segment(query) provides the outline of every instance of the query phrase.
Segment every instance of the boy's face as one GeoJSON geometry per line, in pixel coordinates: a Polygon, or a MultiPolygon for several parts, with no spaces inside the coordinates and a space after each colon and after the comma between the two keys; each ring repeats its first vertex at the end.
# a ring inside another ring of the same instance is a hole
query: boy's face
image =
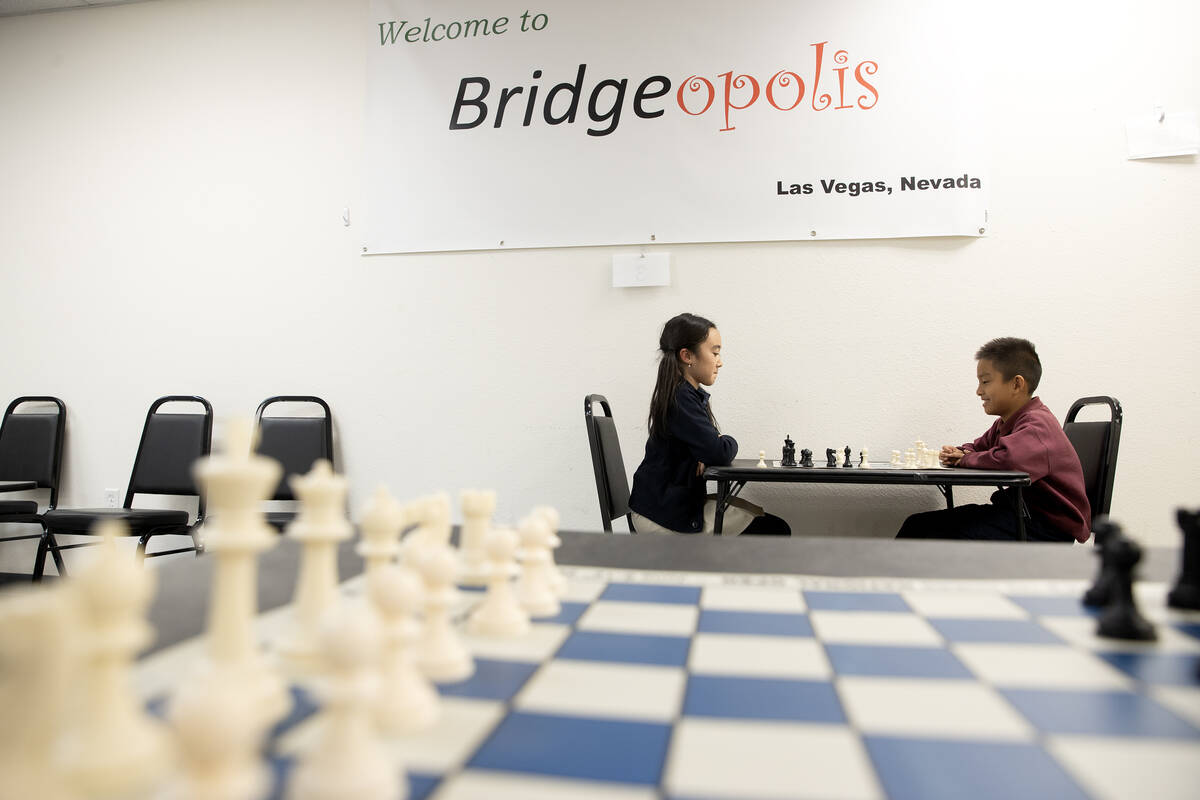
{"type": "Polygon", "coordinates": [[[1024,378],[1018,375],[1007,381],[989,359],[980,359],[977,363],[977,372],[978,384],[976,393],[982,400],[983,409],[986,414],[999,416],[1006,420],[1023,406],[1029,399],[1024,378]]]}

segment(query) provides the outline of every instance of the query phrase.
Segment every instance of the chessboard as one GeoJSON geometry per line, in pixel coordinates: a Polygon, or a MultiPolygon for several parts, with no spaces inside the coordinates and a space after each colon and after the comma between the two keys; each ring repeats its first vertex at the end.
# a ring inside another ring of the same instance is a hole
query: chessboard
{"type": "MultiPolygon", "coordinates": [[[[387,749],[406,776],[410,799],[537,798],[881,798],[927,800],[974,798],[1194,798],[1200,776],[1200,614],[1167,609],[1163,583],[1137,583],[1135,590],[1143,612],[1157,627],[1158,641],[1143,643],[1097,638],[1095,612],[1079,603],[1085,582],[844,578],[563,567],[568,589],[558,616],[535,620],[531,633],[508,639],[463,636],[475,659],[475,675],[462,682],[439,685],[442,717],[431,729],[387,740],[387,749]]],[[[270,797],[285,797],[294,765],[319,737],[320,703],[310,685],[292,683],[293,708],[270,736],[267,754],[275,777],[270,797]]],[[[202,650],[198,638],[155,653],[134,666],[134,682],[155,713],[165,713],[173,690],[202,650]]],[[[264,643],[274,639],[290,614],[287,607],[257,617],[256,632],[264,643]]],[[[460,624],[483,592],[462,591],[453,613],[460,624]]],[[[341,584],[343,598],[362,598],[366,582],[361,577],[341,584]]]]}

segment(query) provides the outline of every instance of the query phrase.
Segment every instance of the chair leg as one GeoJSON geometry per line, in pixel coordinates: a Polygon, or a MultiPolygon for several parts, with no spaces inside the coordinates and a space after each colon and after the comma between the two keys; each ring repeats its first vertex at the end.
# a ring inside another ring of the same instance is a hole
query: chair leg
{"type": "Polygon", "coordinates": [[[146,549],[150,535],[144,534],[139,537],[138,543],[136,549],[136,557],[139,562],[144,562],[146,555],[146,549]]]}
{"type": "Polygon", "coordinates": [[[204,546],[203,542],[200,538],[198,530],[193,529],[190,533],[195,550],[196,557],[201,556],[204,552],[204,546]]]}
{"type": "Polygon", "coordinates": [[[59,577],[67,577],[67,570],[53,533],[43,531],[39,541],[32,578],[33,582],[40,582],[44,576],[44,570],[47,553],[53,558],[59,577]]]}

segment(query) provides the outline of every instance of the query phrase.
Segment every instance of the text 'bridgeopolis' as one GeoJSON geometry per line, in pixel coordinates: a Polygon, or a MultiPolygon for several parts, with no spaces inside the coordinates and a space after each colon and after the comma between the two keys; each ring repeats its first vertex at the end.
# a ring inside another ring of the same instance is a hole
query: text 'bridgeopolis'
{"type": "Polygon", "coordinates": [[[805,76],[791,69],[781,69],[768,77],[734,73],[733,69],[713,76],[691,75],[676,84],[667,76],[653,75],[638,81],[630,96],[630,78],[605,78],[589,82],[586,64],[579,64],[574,80],[556,83],[539,98],[543,69],[532,70],[532,84],[500,87],[494,93],[492,80],[481,75],[461,78],[450,116],[449,130],[472,130],[489,122],[497,129],[505,125],[529,127],[539,115],[546,125],[575,124],[584,106],[589,124],[585,132],[591,136],[606,136],[617,130],[627,105],[638,119],[656,119],[669,112],[701,117],[713,111],[721,133],[737,130],[733,113],[762,103],[779,112],[874,109],[881,97],[878,89],[866,79],[880,69],[876,61],[862,59],[851,69],[848,50],[836,50],[827,70],[824,62],[827,42],[814,43],[814,66],[805,76]]]}

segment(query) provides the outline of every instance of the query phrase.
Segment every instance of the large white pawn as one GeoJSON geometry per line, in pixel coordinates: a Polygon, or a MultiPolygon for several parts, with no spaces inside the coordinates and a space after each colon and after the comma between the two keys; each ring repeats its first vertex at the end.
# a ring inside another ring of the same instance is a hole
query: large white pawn
{"type": "Polygon", "coordinates": [[[521,520],[518,527],[520,536],[522,571],[517,587],[517,597],[522,606],[534,617],[554,616],[560,613],[561,607],[557,596],[553,589],[550,567],[549,529],[544,519],[540,515],[532,514],[521,520]]]}
{"type": "Polygon", "coordinates": [[[319,733],[312,745],[303,755],[289,783],[287,797],[291,800],[393,800],[407,798],[407,782],[402,769],[389,757],[376,731],[373,709],[379,686],[380,629],[376,617],[362,606],[331,614],[322,621],[318,637],[326,678],[319,693],[323,702],[319,733]]]}
{"type": "Polygon", "coordinates": [[[510,581],[519,570],[515,558],[518,542],[517,534],[510,529],[498,528],[488,532],[484,540],[484,544],[489,566],[488,590],[483,600],[472,612],[467,623],[468,633],[482,636],[513,637],[524,635],[530,631],[531,625],[529,615],[517,600],[510,581]]]}
{"type": "Polygon", "coordinates": [[[426,537],[428,542],[449,546],[451,541],[452,526],[451,521],[451,511],[452,507],[450,495],[446,492],[439,492],[428,498],[428,506],[426,524],[426,537]]]}
{"type": "Polygon", "coordinates": [[[363,535],[356,552],[365,559],[365,572],[368,579],[377,570],[384,565],[391,563],[400,553],[400,536],[406,520],[405,510],[395,499],[385,486],[379,484],[359,524],[363,535]]]}
{"type": "Polygon", "coordinates": [[[246,687],[234,682],[215,680],[211,675],[193,691],[182,692],[171,700],[170,717],[179,751],[180,764],[172,784],[164,794],[162,800],[255,800],[266,795],[270,787],[270,771],[261,756],[264,731],[261,714],[247,699],[246,687]]]}
{"type": "Polygon", "coordinates": [[[432,543],[422,546],[416,557],[417,566],[425,586],[424,632],[418,656],[418,666],[426,676],[437,682],[457,682],[468,679],[474,672],[475,666],[471,655],[452,626],[449,610],[459,594],[453,583],[457,572],[457,559],[448,545],[432,543]]]}
{"type": "Polygon", "coordinates": [[[533,513],[541,516],[547,527],[547,553],[549,561],[550,584],[556,595],[560,598],[565,596],[567,588],[567,581],[556,564],[553,551],[563,543],[557,534],[560,522],[559,512],[554,507],[542,505],[534,508],[533,513]]]}
{"type": "Polygon", "coordinates": [[[321,618],[339,602],[336,552],[338,543],[352,536],[352,527],[345,515],[346,479],[333,473],[329,460],[317,460],[308,475],[291,477],[290,483],[301,502],[300,516],[287,527],[287,535],[302,545],[299,573],[293,603],[293,614],[290,626],[279,643],[279,651],[293,669],[302,675],[320,669],[318,635],[321,618]]]}
{"type": "Polygon", "coordinates": [[[484,539],[490,527],[491,519],[496,507],[496,492],[488,490],[464,490],[459,494],[463,516],[460,547],[462,563],[462,569],[459,579],[461,584],[473,586],[482,586],[487,584],[489,574],[487,553],[485,552],[484,539]]]}
{"type": "Polygon", "coordinates": [[[288,714],[292,701],[283,678],[273,670],[260,649],[254,627],[257,611],[257,582],[256,559],[259,554],[277,545],[279,537],[263,518],[261,506],[277,484],[283,468],[275,460],[252,453],[253,427],[249,418],[235,418],[228,423],[226,452],[197,461],[194,473],[205,494],[210,515],[205,525],[205,549],[215,560],[210,595],[204,657],[182,686],[181,693],[202,692],[204,686],[234,683],[239,687],[243,701],[260,713],[259,734],[264,736],[269,727],[288,714]]]}
{"type": "Polygon", "coordinates": [[[440,704],[437,690],[415,665],[416,649],[421,637],[421,626],[416,617],[421,605],[423,588],[419,576],[407,568],[389,564],[378,568],[367,579],[368,596],[382,620],[383,636],[383,653],[381,661],[381,689],[375,704],[375,717],[381,731],[389,735],[419,731],[428,728],[436,722],[440,714],[440,704]]]}
{"type": "Polygon", "coordinates": [[[64,800],[72,796],[54,759],[54,747],[63,723],[64,697],[71,683],[69,668],[72,642],[78,634],[72,626],[65,595],[60,584],[52,589],[46,587],[10,589],[0,592],[0,683],[0,775],[0,799],[5,800],[64,800]]]}
{"type": "MultiPolygon", "coordinates": [[[[107,519],[92,530],[103,538],[97,560],[63,587],[70,593],[71,612],[79,622],[81,655],[79,706],[61,743],[60,754],[72,786],[86,797],[137,796],[151,790],[170,765],[171,748],[164,724],[148,715],[130,685],[131,664],[138,652],[152,640],[152,631],[144,616],[154,590],[154,571],[143,568],[131,555],[118,553],[116,537],[129,535],[125,523],[107,519]]],[[[5,724],[18,724],[19,720],[6,720],[5,724]]]]}

